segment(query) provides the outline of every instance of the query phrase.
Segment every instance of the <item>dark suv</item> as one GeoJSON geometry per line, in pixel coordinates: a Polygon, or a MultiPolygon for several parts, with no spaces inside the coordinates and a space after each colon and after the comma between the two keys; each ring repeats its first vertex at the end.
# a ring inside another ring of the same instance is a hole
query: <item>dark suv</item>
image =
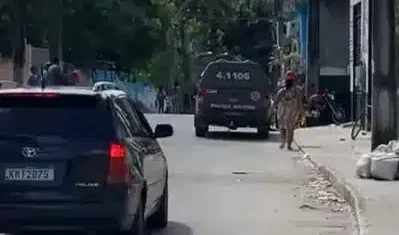
{"type": "Polygon", "coordinates": [[[248,127],[257,128],[259,134],[263,137],[267,138],[270,124],[268,117],[268,113],[271,106],[271,100],[269,95],[273,92],[271,81],[265,74],[262,67],[257,63],[250,61],[236,61],[218,60],[208,64],[201,76],[198,86],[198,91],[196,97],[195,117],[194,122],[196,136],[203,137],[208,130],[209,125],[224,126],[232,129],[236,129],[240,127],[248,127]]]}
{"type": "Polygon", "coordinates": [[[146,221],[150,227],[162,228],[166,226],[168,218],[168,173],[166,159],[155,138],[168,137],[174,133],[170,125],[158,125],[153,132],[144,115],[129,102],[125,93],[121,91],[104,91],[98,92],[83,89],[55,87],[43,89],[33,88],[27,89],[23,88],[0,90],[0,232],[14,233],[40,230],[97,232],[95,231],[122,232],[139,235],[144,233],[146,221]]]}

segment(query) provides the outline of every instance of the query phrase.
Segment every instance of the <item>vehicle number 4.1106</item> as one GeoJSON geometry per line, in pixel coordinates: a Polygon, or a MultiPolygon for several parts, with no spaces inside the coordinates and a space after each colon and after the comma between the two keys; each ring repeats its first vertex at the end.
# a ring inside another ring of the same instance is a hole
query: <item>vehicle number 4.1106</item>
{"type": "Polygon", "coordinates": [[[219,71],[219,72],[216,73],[216,78],[219,80],[233,80],[244,81],[248,81],[252,78],[251,77],[249,72],[224,72],[224,73],[219,71]]]}

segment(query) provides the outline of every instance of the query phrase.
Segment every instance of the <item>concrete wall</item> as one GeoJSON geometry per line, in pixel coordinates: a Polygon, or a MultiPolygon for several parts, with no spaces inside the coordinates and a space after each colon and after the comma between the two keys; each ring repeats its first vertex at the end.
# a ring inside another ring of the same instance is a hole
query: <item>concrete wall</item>
{"type": "Polygon", "coordinates": [[[10,59],[0,59],[0,80],[12,80],[13,76],[13,69],[12,60],[10,59]]]}
{"type": "Polygon", "coordinates": [[[360,60],[364,63],[365,69],[367,72],[365,78],[365,91],[368,98],[365,102],[369,102],[371,99],[371,76],[372,60],[368,57],[371,56],[371,46],[368,42],[371,32],[369,32],[369,0],[350,0],[349,15],[350,22],[348,27],[350,32],[349,39],[349,47],[348,47],[350,54],[349,68],[350,72],[350,81],[351,103],[351,117],[354,118],[356,114],[357,106],[356,97],[354,92],[355,88],[363,83],[360,76],[360,66],[355,66],[354,59],[354,27],[355,24],[354,19],[354,6],[359,3],[361,3],[361,18],[360,29],[361,33],[360,38],[360,43],[361,51],[360,60]]]}
{"type": "Polygon", "coordinates": [[[320,69],[320,75],[333,76],[339,75],[343,76],[348,75],[349,54],[348,50],[349,44],[349,0],[321,0],[320,3],[320,69]]]}
{"type": "MultiPolygon", "coordinates": [[[[48,49],[39,48],[33,47],[29,45],[26,45],[25,58],[25,63],[23,71],[24,77],[24,82],[25,84],[30,74],[30,67],[34,65],[40,68],[40,65],[44,63],[49,61],[49,53],[48,49]]],[[[8,58],[0,58],[0,80],[13,80],[13,66],[12,59],[8,58]]]]}

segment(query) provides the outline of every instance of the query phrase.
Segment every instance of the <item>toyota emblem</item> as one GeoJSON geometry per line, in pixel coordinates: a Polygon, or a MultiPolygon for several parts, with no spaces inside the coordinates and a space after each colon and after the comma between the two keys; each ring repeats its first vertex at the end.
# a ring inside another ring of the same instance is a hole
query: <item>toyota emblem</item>
{"type": "Polygon", "coordinates": [[[22,152],[21,150],[23,156],[29,158],[34,157],[36,154],[37,153],[35,148],[31,147],[26,147],[22,148],[22,152]]]}

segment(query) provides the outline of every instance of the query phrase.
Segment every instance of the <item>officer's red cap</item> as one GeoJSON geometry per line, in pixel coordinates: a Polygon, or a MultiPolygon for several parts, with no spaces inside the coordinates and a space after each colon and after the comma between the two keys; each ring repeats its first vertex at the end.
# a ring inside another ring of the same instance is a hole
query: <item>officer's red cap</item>
{"type": "Polygon", "coordinates": [[[285,80],[296,80],[297,76],[297,74],[293,71],[289,70],[291,71],[287,71],[285,75],[285,80]]]}

